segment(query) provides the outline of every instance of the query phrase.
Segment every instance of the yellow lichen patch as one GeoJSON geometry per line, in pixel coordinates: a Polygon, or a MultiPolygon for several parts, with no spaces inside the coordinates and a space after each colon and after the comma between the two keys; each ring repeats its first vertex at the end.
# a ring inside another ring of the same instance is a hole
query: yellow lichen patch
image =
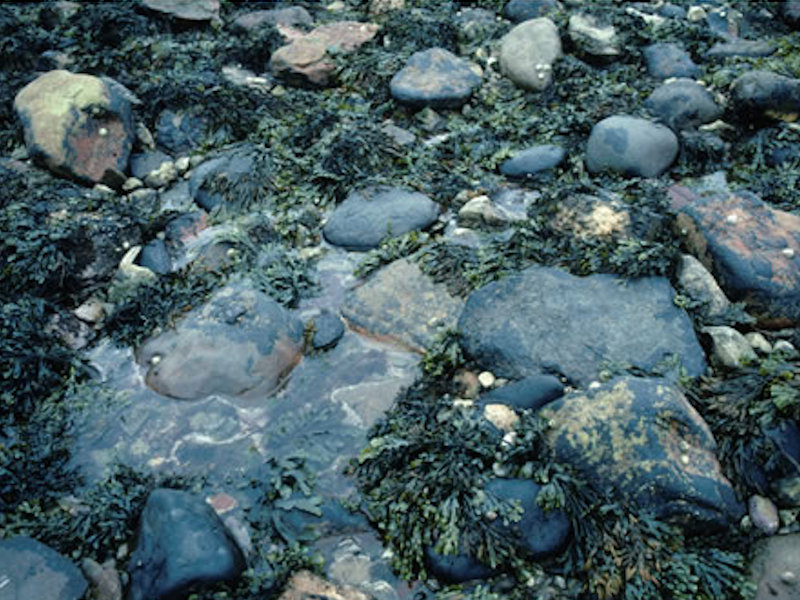
{"type": "Polygon", "coordinates": [[[512,408],[502,404],[490,404],[485,406],[483,416],[496,427],[501,430],[507,432],[511,432],[520,419],[512,408]]]}

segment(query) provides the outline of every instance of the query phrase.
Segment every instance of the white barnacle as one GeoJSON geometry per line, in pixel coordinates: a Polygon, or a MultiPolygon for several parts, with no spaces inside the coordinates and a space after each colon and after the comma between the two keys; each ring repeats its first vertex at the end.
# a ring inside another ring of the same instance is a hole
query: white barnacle
{"type": "Polygon", "coordinates": [[[99,127],[98,133],[101,137],[105,137],[107,136],[109,132],[107,128],[103,127],[101,127],[100,129],[99,127]]]}
{"type": "Polygon", "coordinates": [[[784,256],[788,258],[792,258],[795,256],[795,252],[793,248],[787,247],[781,251],[784,256]]]}
{"type": "Polygon", "coordinates": [[[160,354],[156,354],[151,357],[149,361],[151,366],[155,366],[159,364],[162,360],[162,356],[160,354]]]}

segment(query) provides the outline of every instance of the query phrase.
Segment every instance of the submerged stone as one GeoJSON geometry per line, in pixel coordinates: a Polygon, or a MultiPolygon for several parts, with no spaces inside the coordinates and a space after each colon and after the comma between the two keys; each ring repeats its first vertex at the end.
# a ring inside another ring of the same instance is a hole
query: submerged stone
{"type": "Polygon", "coordinates": [[[19,536],[8,539],[0,540],[0,597],[4,600],[78,600],[84,597],[88,584],[78,568],[68,559],[49,547],[30,537],[19,536]]]}
{"type": "Polygon", "coordinates": [[[678,389],[665,380],[621,377],[588,392],[574,392],[547,406],[542,413],[552,424],[549,441],[558,460],[569,463],[593,484],[617,497],[625,504],[633,504],[659,518],[669,520],[687,527],[724,528],[736,523],[744,513],[744,506],[737,499],[731,484],[723,475],[715,454],[715,441],[706,423],[678,389]]]}
{"type": "Polygon", "coordinates": [[[462,105],[468,100],[474,89],[481,83],[482,78],[467,61],[442,48],[432,48],[424,51],[417,52],[411,56],[405,66],[395,74],[390,83],[391,96],[399,102],[415,107],[454,108],[462,105]]]}
{"type": "Polygon", "coordinates": [[[691,377],[699,375],[705,370],[705,358],[687,314],[673,303],[674,293],[667,278],[650,277],[626,281],[607,273],[578,278],[558,268],[533,266],[515,275],[479,288],[469,296],[458,324],[465,351],[480,364],[500,376],[514,378],[545,373],[561,374],[574,383],[586,384],[596,377],[606,364],[621,364],[651,370],[670,356],[678,356],[691,377]]]}
{"type": "Polygon", "coordinates": [[[267,395],[275,390],[301,358],[303,328],[301,322],[268,296],[242,283],[227,285],[212,297],[208,303],[189,312],[174,330],[167,331],[147,341],[138,352],[138,359],[141,365],[147,368],[146,381],[148,386],[160,394],[179,399],[198,399],[214,394],[237,396],[267,395]]]}

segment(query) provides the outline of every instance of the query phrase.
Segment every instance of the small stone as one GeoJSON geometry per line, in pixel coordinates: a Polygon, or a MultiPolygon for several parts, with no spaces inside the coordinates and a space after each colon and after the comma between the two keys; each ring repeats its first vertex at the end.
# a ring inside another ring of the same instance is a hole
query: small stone
{"type": "Polygon", "coordinates": [[[783,571],[780,576],[780,580],[787,585],[791,586],[795,586],[798,581],[798,577],[796,573],[792,571],[783,571]]]}
{"type": "Polygon", "coordinates": [[[800,79],[786,77],[769,71],[755,70],[746,73],[735,80],[731,86],[731,101],[733,109],[742,120],[747,120],[752,117],[767,118],[791,121],[796,120],[800,114],[800,79]]]}
{"type": "Polygon", "coordinates": [[[381,15],[390,12],[405,9],[405,0],[370,0],[368,12],[372,15],[381,15]]]}
{"type": "Polygon", "coordinates": [[[310,27],[313,23],[313,18],[305,8],[298,6],[289,6],[291,7],[264,10],[260,10],[249,12],[239,16],[233,21],[231,25],[233,29],[243,32],[250,32],[257,31],[266,27],[274,27],[278,25],[282,25],[292,27],[310,27]]]}
{"type": "Polygon", "coordinates": [[[687,19],[691,22],[699,22],[705,20],[707,17],[707,13],[703,7],[699,6],[691,6],[688,10],[686,15],[687,19]]]}
{"type": "Polygon", "coordinates": [[[511,178],[524,178],[534,176],[540,172],[552,170],[566,159],[566,151],[558,145],[540,145],[523,150],[504,162],[500,168],[501,174],[511,178]]]}
{"type": "Polygon", "coordinates": [[[190,158],[186,155],[175,160],[174,164],[177,171],[181,174],[185,173],[190,167],[190,158]]]}
{"type": "Polygon", "coordinates": [[[790,357],[794,357],[797,355],[797,351],[794,345],[790,342],[786,340],[777,340],[773,346],[773,353],[782,353],[790,357]]]}
{"type": "Polygon", "coordinates": [[[390,83],[390,90],[393,98],[399,102],[415,107],[454,108],[461,106],[467,101],[482,80],[481,76],[471,64],[442,48],[432,48],[424,51],[417,52],[410,57],[404,67],[394,75],[390,83]]]}
{"type": "Polygon", "coordinates": [[[459,388],[459,395],[468,399],[473,399],[477,397],[481,390],[481,386],[477,376],[474,372],[466,370],[459,370],[454,377],[454,382],[459,388]]]}
{"type": "Polygon", "coordinates": [[[556,25],[549,18],[536,18],[524,22],[514,27],[502,40],[500,51],[500,66],[503,73],[519,86],[534,91],[542,91],[552,84],[552,64],[563,55],[560,37],[556,25]]]}
{"type": "Polygon", "coordinates": [[[103,303],[99,300],[95,298],[90,298],[74,310],[73,313],[77,318],[87,323],[97,323],[102,321],[105,317],[105,311],[103,303]]]}
{"type": "Polygon", "coordinates": [[[769,354],[773,351],[772,346],[766,338],[761,333],[755,332],[750,332],[745,335],[745,337],[750,344],[752,348],[762,354],[769,354]]]}
{"type": "Polygon", "coordinates": [[[148,8],[155,11],[171,15],[180,19],[191,21],[219,21],[220,0],[143,0],[143,4],[148,8]]]}
{"type": "Polygon", "coordinates": [[[754,525],[765,534],[769,536],[774,535],[778,530],[780,526],[780,520],[777,507],[770,499],[759,495],[753,495],[748,502],[748,508],[749,514],[754,525]]]}
{"type": "Polygon", "coordinates": [[[488,196],[478,196],[468,201],[458,212],[459,222],[466,226],[473,226],[484,225],[490,227],[501,227],[507,225],[511,220],[504,210],[494,204],[488,196]]]}
{"type": "Polygon", "coordinates": [[[285,591],[279,596],[278,600],[309,600],[313,599],[336,600],[372,600],[369,595],[348,585],[331,583],[308,571],[299,571],[293,575],[286,585],[285,591]]]}
{"type": "Polygon", "coordinates": [[[518,23],[544,16],[548,13],[558,9],[560,5],[557,0],[509,0],[504,11],[506,17],[514,23],[518,23]]]}
{"type": "Polygon", "coordinates": [[[165,187],[176,179],[178,175],[174,162],[170,161],[163,162],[158,169],[150,172],[144,179],[144,183],[149,187],[157,189],[165,187]]]}
{"type": "Polygon", "coordinates": [[[207,497],[206,501],[215,511],[219,516],[235,509],[239,505],[236,499],[228,494],[224,493],[220,493],[207,497]]]}
{"type": "Polygon", "coordinates": [[[743,335],[731,327],[723,326],[704,327],[702,331],[710,336],[713,344],[712,355],[713,360],[720,366],[733,369],[740,368],[746,362],[754,362],[757,358],[755,353],[749,343],[743,335]]]}
{"type": "Polygon", "coordinates": [[[489,388],[493,386],[496,380],[496,378],[494,374],[488,371],[482,371],[478,376],[478,380],[483,388],[489,388]]]}
{"type": "Polygon", "coordinates": [[[715,102],[711,94],[701,85],[690,79],[678,79],[669,82],[656,89],[646,101],[645,106],[649,109],[663,122],[675,131],[685,129],[695,129],[701,125],[715,121],[722,115],[722,110],[715,102]]]}
{"type": "Polygon", "coordinates": [[[340,340],[345,331],[345,326],[341,319],[335,314],[326,311],[314,319],[314,332],[312,341],[312,345],[315,350],[323,350],[331,348],[340,340]]]}
{"type": "Polygon", "coordinates": [[[134,177],[129,177],[125,182],[122,187],[122,191],[126,192],[130,192],[141,188],[144,184],[140,178],[134,177]]]}
{"type": "Polygon", "coordinates": [[[707,56],[718,58],[741,57],[765,57],[774,54],[777,49],[775,45],[770,42],[762,40],[736,40],[729,42],[720,42],[716,44],[708,51],[707,56]]]}

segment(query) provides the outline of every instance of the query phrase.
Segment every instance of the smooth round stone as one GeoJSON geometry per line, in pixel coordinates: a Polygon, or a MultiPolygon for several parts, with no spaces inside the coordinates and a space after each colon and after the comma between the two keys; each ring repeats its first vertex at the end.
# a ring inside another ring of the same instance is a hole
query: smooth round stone
{"type": "Polygon", "coordinates": [[[541,145],[530,148],[518,153],[514,156],[503,163],[500,168],[501,174],[511,178],[523,178],[528,177],[540,172],[549,170],[554,168],[563,162],[566,157],[566,153],[564,149],[558,146],[552,145],[541,145]]]}
{"type": "Polygon", "coordinates": [[[549,18],[536,18],[517,25],[502,39],[500,53],[500,64],[502,72],[520,87],[534,91],[543,91],[552,83],[552,64],[563,55],[561,42],[557,26],[549,18]]]}
{"type": "Polygon", "coordinates": [[[655,177],[665,172],[674,161],[678,153],[679,146],[677,137],[669,128],[638,117],[620,115],[607,118],[593,126],[587,146],[586,161],[589,171],[593,173],[606,170],[614,171],[630,176],[655,177]]]}
{"type": "Polygon", "coordinates": [[[722,109],[715,103],[711,94],[701,85],[690,79],[679,79],[656,88],[645,104],[656,116],[673,130],[693,129],[703,124],[713,122],[722,115],[722,109]]]}
{"type": "Polygon", "coordinates": [[[690,55],[677,44],[667,43],[656,43],[644,48],[643,53],[649,74],[654,77],[661,79],[676,77],[693,78],[699,75],[699,68],[693,61],[690,55]]]}
{"type": "Polygon", "coordinates": [[[442,48],[432,48],[413,54],[409,59],[405,67],[396,73],[390,83],[391,96],[399,102],[415,107],[454,108],[463,105],[483,79],[467,61],[442,48]]]}

